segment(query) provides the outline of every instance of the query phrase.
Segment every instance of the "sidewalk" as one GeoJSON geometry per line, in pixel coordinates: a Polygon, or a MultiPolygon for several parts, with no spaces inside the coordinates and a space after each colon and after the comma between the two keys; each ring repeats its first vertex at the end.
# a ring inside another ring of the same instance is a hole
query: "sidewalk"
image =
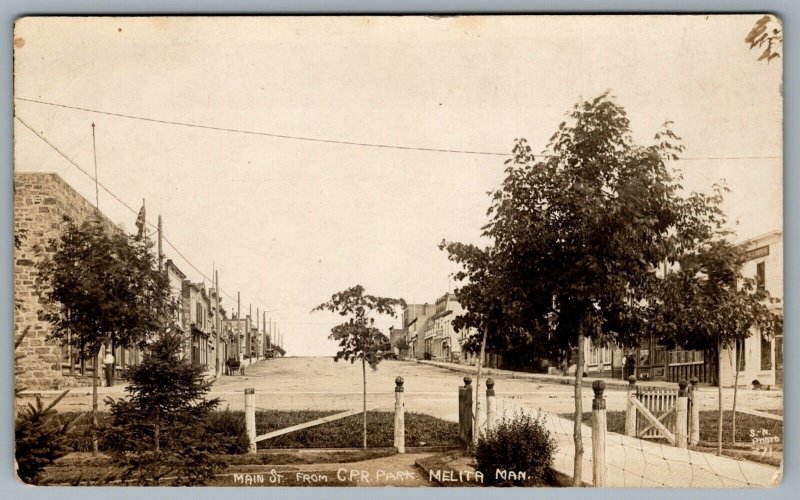
{"type": "MultiPolygon", "coordinates": [[[[570,385],[574,384],[574,375],[557,375],[520,372],[484,367],[481,372],[483,376],[501,376],[516,379],[526,379],[546,383],[550,383],[570,385]]],[[[426,360],[412,360],[415,362],[459,372],[471,374],[477,374],[477,366],[426,360]]],[[[583,385],[587,387],[591,387],[592,382],[596,380],[603,380],[608,388],[626,389],[629,385],[627,381],[603,377],[584,376],[583,379],[583,385]]],[[[677,383],[659,381],[638,381],[636,385],[651,387],[660,387],[677,389],[677,383]]]]}
{"type": "MultiPolygon", "coordinates": [[[[780,484],[779,468],[768,465],[685,449],[608,432],[606,438],[607,487],[671,487],[687,488],[774,487],[780,484]]],[[[557,443],[558,449],[554,458],[554,469],[572,480],[574,467],[574,443],[572,434],[573,422],[553,415],[548,414],[548,422],[551,432],[557,443]]],[[[593,486],[592,469],[592,428],[582,424],[582,438],[584,451],[582,471],[583,482],[589,486],[593,486]]]]}

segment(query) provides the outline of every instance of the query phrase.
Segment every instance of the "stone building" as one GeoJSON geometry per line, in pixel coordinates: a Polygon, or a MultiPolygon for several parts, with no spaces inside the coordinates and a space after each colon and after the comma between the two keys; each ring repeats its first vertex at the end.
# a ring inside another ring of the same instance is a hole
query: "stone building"
{"type": "MultiPolygon", "coordinates": [[[[55,342],[46,339],[51,325],[39,319],[40,300],[36,290],[36,264],[47,255],[53,255],[51,241],[61,236],[63,218],[67,216],[79,224],[97,212],[95,206],[85,199],[54,173],[38,173],[16,172],[14,176],[14,234],[20,238],[20,244],[14,255],[14,296],[16,305],[14,329],[18,336],[27,328],[28,332],[18,349],[18,353],[26,356],[17,363],[17,385],[33,389],[49,389],[91,385],[91,377],[94,372],[93,360],[80,363],[75,353],[55,342]]],[[[116,354],[118,367],[139,362],[138,352],[118,350],[116,354]]],[[[107,223],[109,228],[117,227],[100,213],[101,219],[107,223]]]]}

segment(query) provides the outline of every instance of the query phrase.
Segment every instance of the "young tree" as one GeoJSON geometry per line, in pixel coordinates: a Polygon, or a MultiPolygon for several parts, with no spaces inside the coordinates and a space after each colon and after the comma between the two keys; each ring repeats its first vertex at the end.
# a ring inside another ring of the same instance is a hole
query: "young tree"
{"type": "Polygon", "coordinates": [[[203,368],[180,359],[181,340],[178,334],[167,331],[149,347],[142,363],[131,370],[126,399],[106,399],[114,419],[105,437],[105,441],[110,448],[113,461],[124,468],[121,479],[139,485],[159,485],[166,476],[173,477],[176,485],[203,485],[226,464],[215,456],[223,453],[229,443],[223,437],[213,434],[208,427],[209,414],[219,405],[219,398],[205,399],[213,382],[205,380],[203,368]]]}
{"type": "Polygon", "coordinates": [[[397,339],[394,346],[398,349],[400,358],[405,358],[409,349],[411,347],[409,343],[406,339],[401,337],[397,339]]]}
{"type": "Polygon", "coordinates": [[[366,294],[363,286],[357,285],[341,292],[334,293],[330,300],[315,307],[312,311],[330,311],[349,318],[346,322],[333,327],[328,337],[339,342],[339,350],[334,357],[334,362],[340,359],[349,360],[352,364],[357,360],[361,360],[363,387],[363,448],[367,449],[366,364],[374,369],[391,349],[388,337],[374,326],[374,314],[384,314],[394,317],[396,313],[395,308],[404,306],[405,302],[401,299],[384,298],[366,294]]]}
{"type": "Polygon", "coordinates": [[[525,139],[517,140],[501,187],[492,194],[492,204],[488,212],[490,219],[482,234],[493,241],[493,260],[502,269],[497,294],[519,332],[546,333],[554,346],[576,349],[574,439],[575,446],[574,485],[581,485],[583,448],[581,432],[584,349],[586,338],[600,342],[613,341],[622,345],[635,345],[641,328],[644,300],[657,268],[681,247],[696,242],[711,212],[695,198],[684,200],[678,194],[680,186],[665,164],[683,149],[667,122],[651,147],[634,144],[626,112],[607,93],[575,105],[567,122],[562,123],[548,144],[549,154],[536,161],[525,139]]]}
{"type": "Polygon", "coordinates": [[[65,455],[70,451],[68,433],[78,417],[62,422],[57,420],[55,406],[66,396],[69,391],[64,391],[49,404],[46,407],[38,394],[35,399],[35,405],[30,403],[21,411],[15,422],[15,459],[18,477],[24,482],[30,484],[37,484],[41,473],[45,467],[51,464],[57,459],[65,455]]]}
{"type": "MultiPolygon", "coordinates": [[[[720,352],[730,350],[757,331],[771,337],[782,329],[782,316],[769,307],[778,301],[751,278],[742,276],[742,251],[724,239],[712,239],[701,244],[694,250],[680,257],[678,268],[667,274],[650,305],[651,310],[648,324],[661,344],[670,348],[678,346],[687,349],[700,349],[708,352],[716,367],[716,383],[718,387],[718,454],[721,454],[723,408],[720,352]]],[[[735,414],[739,365],[738,360],[734,360],[736,375],[734,383],[733,432],[735,437],[735,414]]]]}
{"type": "MultiPolygon", "coordinates": [[[[94,360],[95,373],[92,379],[93,394],[92,401],[93,424],[96,429],[97,395],[97,383],[100,351],[103,346],[128,348],[142,347],[161,327],[161,317],[169,303],[169,290],[166,276],[157,270],[150,241],[130,236],[116,228],[109,229],[99,216],[92,216],[80,225],[68,218],[64,218],[64,228],[60,239],[52,241],[53,252],[38,263],[38,287],[43,309],[39,314],[52,325],[49,338],[72,346],[82,360],[94,360]]],[[[96,439],[93,452],[97,454],[96,439]]]]}

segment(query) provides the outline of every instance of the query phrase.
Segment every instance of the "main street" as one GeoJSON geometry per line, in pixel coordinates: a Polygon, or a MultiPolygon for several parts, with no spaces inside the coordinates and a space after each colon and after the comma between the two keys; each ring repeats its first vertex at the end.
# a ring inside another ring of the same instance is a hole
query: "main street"
{"type": "MultiPolygon", "coordinates": [[[[287,410],[298,409],[339,410],[360,408],[362,403],[362,369],[359,363],[354,364],[344,361],[334,362],[331,357],[288,357],[260,361],[245,368],[245,375],[223,376],[213,383],[210,397],[219,397],[222,401],[221,407],[239,410],[243,408],[245,387],[256,389],[256,407],[287,410]]],[[[395,378],[399,376],[404,378],[405,403],[406,411],[424,413],[454,421],[458,418],[458,387],[463,385],[464,373],[411,361],[384,360],[374,371],[367,366],[368,407],[391,409],[394,401],[395,378]]],[[[523,407],[534,410],[540,408],[550,413],[568,413],[574,409],[574,390],[571,385],[533,381],[504,375],[494,375],[498,410],[523,407]]],[[[738,405],[760,410],[782,410],[783,402],[781,391],[754,391],[750,389],[739,389],[738,405]]],[[[70,394],[59,406],[62,411],[89,410],[91,406],[91,388],[81,387],[71,389],[70,394]]],[[[625,406],[625,391],[609,387],[605,394],[608,410],[623,410],[625,406]]],[[[715,409],[717,404],[717,389],[713,387],[701,387],[701,409],[715,409]]],[[[101,410],[106,396],[124,397],[124,386],[120,384],[110,388],[99,387],[101,410]]],[[[591,407],[592,389],[583,387],[583,408],[588,411],[591,407]]],[[[732,388],[723,390],[725,407],[729,409],[733,393],[732,388]]],[[[47,400],[61,391],[39,391],[47,400]]],[[[486,377],[482,376],[480,395],[484,394],[486,377]]]]}

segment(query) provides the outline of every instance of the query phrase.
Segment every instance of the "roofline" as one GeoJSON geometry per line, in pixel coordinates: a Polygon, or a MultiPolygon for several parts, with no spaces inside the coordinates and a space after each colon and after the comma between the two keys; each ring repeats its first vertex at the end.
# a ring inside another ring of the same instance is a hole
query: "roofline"
{"type": "Polygon", "coordinates": [[[780,229],[775,229],[770,231],[756,236],[740,242],[735,244],[735,246],[745,246],[751,243],[773,236],[782,235],[784,230],[780,229]]]}

